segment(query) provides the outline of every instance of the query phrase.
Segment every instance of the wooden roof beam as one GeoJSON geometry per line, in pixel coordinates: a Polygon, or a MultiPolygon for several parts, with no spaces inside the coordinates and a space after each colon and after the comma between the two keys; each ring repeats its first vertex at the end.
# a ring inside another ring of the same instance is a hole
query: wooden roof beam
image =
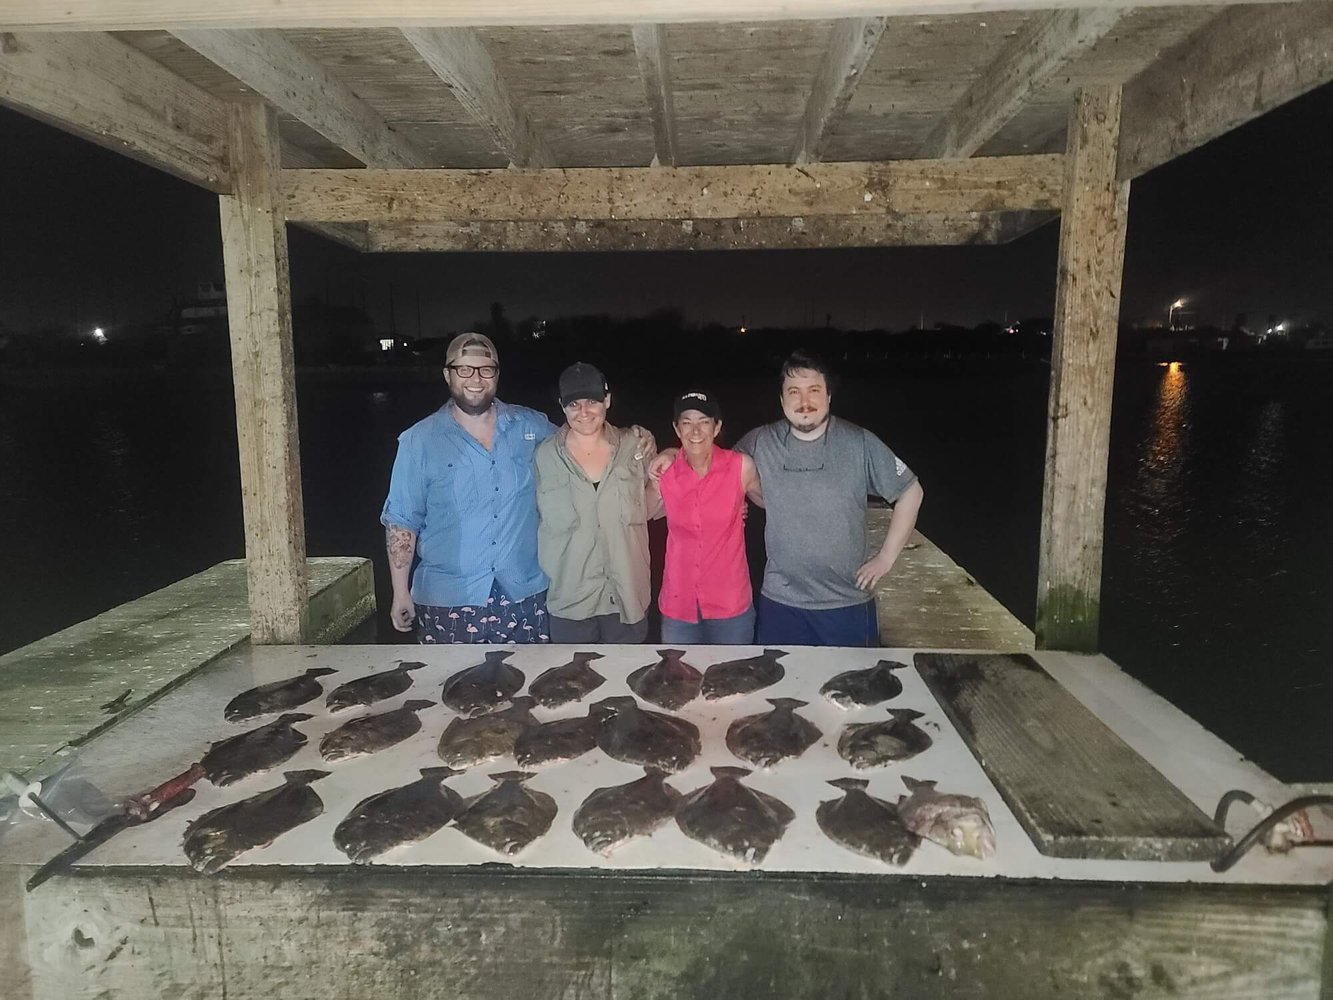
{"type": "Polygon", "coordinates": [[[266,99],[269,103],[299,120],[366,165],[376,167],[421,167],[435,165],[427,156],[385,122],[381,116],[345,84],[307,54],[298,49],[276,31],[238,30],[177,30],[175,37],[266,99]]]}
{"type": "Polygon", "coordinates": [[[1131,179],[1185,153],[1333,79],[1333,5],[1326,2],[1306,2],[1275,7],[1229,10],[1220,14],[1133,79],[1124,89],[1121,144],[1118,173],[1121,180],[1131,179]]]}
{"type": "Polygon", "coordinates": [[[1115,27],[1126,11],[1112,7],[1099,7],[1080,10],[1058,10],[1038,16],[1020,30],[934,127],[921,146],[920,155],[935,158],[971,157],[1019,113],[1029,98],[1115,27]]]}
{"type": "Polygon", "coordinates": [[[749,219],[504,221],[376,223],[369,227],[369,250],[388,252],[451,251],[524,251],[531,252],[724,250],[988,244],[1004,242],[1008,213],[976,213],[953,215],[889,216],[823,216],[749,219]]]}
{"type": "Polygon", "coordinates": [[[285,211],[291,220],[346,222],[353,221],[632,219],[678,219],[951,213],[1059,209],[1063,181],[1062,155],[1037,155],[960,160],[814,164],[807,166],[698,166],[674,168],[593,168],[534,170],[288,170],[283,173],[285,211]]]}
{"type": "Polygon", "coordinates": [[[829,44],[818,68],[802,119],[799,133],[789,161],[799,164],[816,162],[821,159],[837,121],[841,118],[866,67],[873,56],[885,27],[886,19],[882,17],[839,19],[832,27],[829,44]]]}
{"type": "Polygon", "coordinates": [[[228,127],[226,103],[174,74],[120,40],[105,34],[0,33],[0,103],[214,192],[226,193],[231,185],[225,150],[228,127]]]}
{"type": "Polygon", "coordinates": [[[663,26],[658,24],[633,25],[632,32],[641,78],[644,84],[653,127],[655,150],[654,165],[671,166],[677,165],[677,134],[669,55],[663,26]]]}
{"type": "MultiPolygon", "coordinates": [[[[521,3],[497,3],[493,0],[326,0],[154,0],[5,0],[0,23],[13,30],[32,28],[84,31],[201,28],[350,28],[500,26],[702,22],[746,22],[949,14],[1020,10],[1072,9],[1089,6],[1089,0],[620,0],[525,0],[521,3]]],[[[1279,2],[1283,0],[1150,0],[1153,6],[1220,5],[1279,2]]],[[[1105,0],[1097,5],[1127,8],[1144,5],[1145,0],[1105,0]]]]}
{"type": "Polygon", "coordinates": [[[514,99],[477,32],[468,28],[410,28],[402,28],[404,36],[430,68],[449,88],[474,120],[491,133],[498,149],[517,167],[555,167],[556,159],[525,111],[514,99]]]}

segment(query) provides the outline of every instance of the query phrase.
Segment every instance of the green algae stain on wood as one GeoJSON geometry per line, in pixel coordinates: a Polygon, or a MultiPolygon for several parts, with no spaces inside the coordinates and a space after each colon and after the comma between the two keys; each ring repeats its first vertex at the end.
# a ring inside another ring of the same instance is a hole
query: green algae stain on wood
{"type": "Polygon", "coordinates": [[[1037,610],[1035,631],[1037,648],[1078,652],[1097,652],[1100,615],[1100,601],[1081,589],[1067,585],[1053,586],[1040,601],[1037,610]]]}

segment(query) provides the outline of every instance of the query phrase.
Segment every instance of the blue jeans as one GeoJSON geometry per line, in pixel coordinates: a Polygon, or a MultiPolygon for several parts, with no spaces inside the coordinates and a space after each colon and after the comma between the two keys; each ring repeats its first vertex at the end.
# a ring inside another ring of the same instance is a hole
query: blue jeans
{"type": "Polygon", "coordinates": [[[879,643],[876,603],[873,599],[860,604],[839,608],[820,610],[801,609],[782,604],[760,594],[759,610],[758,643],[765,646],[805,645],[809,646],[878,647],[879,643]]]}
{"type": "Polygon", "coordinates": [[[673,646],[706,645],[750,645],[754,643],[755,611],[752,606],[738,616],[722,619],[706,619],[701,616],[697,622],[687,622],[663,615],[661,625],[662,643],[673,646]]]}

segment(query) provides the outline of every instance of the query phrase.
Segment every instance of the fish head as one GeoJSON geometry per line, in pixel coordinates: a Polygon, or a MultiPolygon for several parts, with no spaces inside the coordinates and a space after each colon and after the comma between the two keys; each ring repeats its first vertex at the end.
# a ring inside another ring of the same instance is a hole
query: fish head
{"type": "Polygon", "coordinates": [[[968,810],[942,816],[940,825],[937,829],[939,841],[953,853],[970,855],[984,860],[995,854],[995,834],[990,824],[978,811],[968,810]]]}
{"type": "Polygon", "coordinates": [[[589,707],[589,715],[600,721],[604,721],[622,712],[638,711],[638,704],[632,696],[615,696],[602,699],[589,707]]]}

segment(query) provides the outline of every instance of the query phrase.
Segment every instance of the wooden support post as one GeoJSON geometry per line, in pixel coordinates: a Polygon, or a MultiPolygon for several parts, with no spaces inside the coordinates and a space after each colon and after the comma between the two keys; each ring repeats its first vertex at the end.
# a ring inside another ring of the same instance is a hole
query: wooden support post
{"type": "Polygon", "coordinates": [[[1121,96],[1119,87],[1101,87],[1080,92],[1070,116],[1059,249],[1035,632],[1038,648],[1095,651],[1097,643],[1103,539],[1103,519],[1114,369],[1129,185],[1116,179],[1121,96]]]}
{"type": "Polygon", "coordinates": [[[234,194],[220,197],[221,218],[243,501],[252,640],[256,644],[295,643],[305,640],[308,628],[308,588],[296,408],[287,243],[285,221],[279,206],[279,152],[276,114],[261,105],[234,105],[230,112],[230,159],[234,174],[234,194]]]}

